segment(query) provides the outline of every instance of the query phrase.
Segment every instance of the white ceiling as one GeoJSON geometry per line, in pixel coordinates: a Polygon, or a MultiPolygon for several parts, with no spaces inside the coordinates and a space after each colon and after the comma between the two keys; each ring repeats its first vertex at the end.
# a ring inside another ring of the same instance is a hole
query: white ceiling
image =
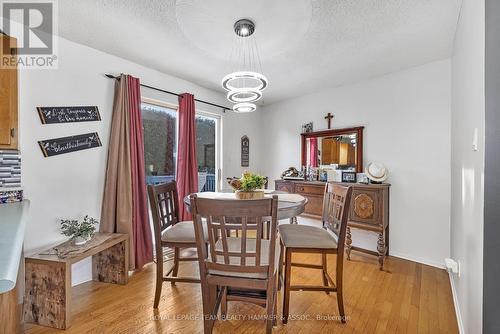
{"type": "MultiPolygon", "coordinates": [[[[233,23],[240,18],[251,18],[256,24],[255,38],[258,42],[263,70],[270,83],[264,94],[263,103],[267,104],[295,96],[313,92],[323,88],[352,82],[445,58],[450,56],[461,0],[210,0],[65,0],[59,2],[59,32],[62,37],[191,81],[205,87],[221,91],[220,80],[231,68],[228,59],[234,38],[233,23]]],[[[141,78],[146,84],[148,78],[141,78]]]]}

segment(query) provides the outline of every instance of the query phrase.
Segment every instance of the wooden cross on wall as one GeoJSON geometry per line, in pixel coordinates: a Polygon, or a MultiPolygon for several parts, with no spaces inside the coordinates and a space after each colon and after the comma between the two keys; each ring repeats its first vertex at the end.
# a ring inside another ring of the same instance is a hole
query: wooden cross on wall
{"type": "Polygon", "coordinates": [[[333,116],[330,112],[324,117],[328,122],[328,129],[331,129],[331,122],[334,117],[334,114],[333,116]]]}

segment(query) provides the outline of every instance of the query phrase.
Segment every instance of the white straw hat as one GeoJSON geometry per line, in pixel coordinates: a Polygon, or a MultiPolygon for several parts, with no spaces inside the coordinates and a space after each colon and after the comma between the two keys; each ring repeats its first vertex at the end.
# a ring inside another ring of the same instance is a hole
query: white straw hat
{"type": "Polygon", "coordinates": [[[385,181],[388,177],[388,171],[386,167],[381,163],[377,162],[372,162],[367,165],[365,172],[367,176],[371,181],[376,182],[381,182],[385,181]]]}

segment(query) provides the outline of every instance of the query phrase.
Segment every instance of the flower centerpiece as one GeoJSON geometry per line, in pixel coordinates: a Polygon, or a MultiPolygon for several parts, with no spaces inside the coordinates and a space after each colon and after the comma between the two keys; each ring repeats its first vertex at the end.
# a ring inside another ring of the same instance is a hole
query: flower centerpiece
{"type": "Polygon", "coordinates": [[[230,178],[229,183],[235,192],[237,199],[260,199],[264,198],[264,191],[261,189],[264,185],[266,181],[264,177],[260,175],[245,171],[240,179],[235,178],[231,179],[230,178]]]}
{"type": "Polygon", "coordinates": [[[99,222],[93,218],[86,215],[82,221],[69,219],[61,219],[61,233],[66,236],[70,237],[74,242],[75,245],[82,245],[91,239],[94,234],[96,230],[96,226],[99,222]]]}

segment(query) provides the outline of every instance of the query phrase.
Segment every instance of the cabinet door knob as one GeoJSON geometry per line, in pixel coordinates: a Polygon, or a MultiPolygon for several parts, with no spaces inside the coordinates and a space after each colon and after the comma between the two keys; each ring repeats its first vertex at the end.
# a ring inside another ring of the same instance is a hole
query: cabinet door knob
{"type": "Polygon", "coordinates": [[[10,135],[13,139],[15,136],[15,128],[11,128],[10,131],[10,135]]]}

